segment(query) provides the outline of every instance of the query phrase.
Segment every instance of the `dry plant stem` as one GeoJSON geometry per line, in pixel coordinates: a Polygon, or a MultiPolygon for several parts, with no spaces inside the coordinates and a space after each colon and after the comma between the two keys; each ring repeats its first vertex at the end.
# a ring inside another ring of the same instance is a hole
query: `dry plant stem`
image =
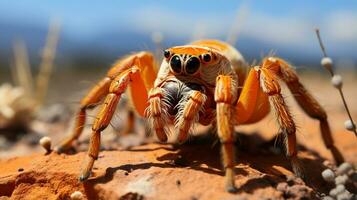
{"type": "Polygon", "coordinates": [[[50,25],[49,32],[47,38],[46,44],[43,50],[42,59],[40,66],[40,70],[38,75],[37,78],[36,93],[37,91],[36,97],[37,105],[42,105],[47,92],[50,75],[52,71],[53,65],[53,61],[56,53],[56,49],[58,41],[59,33],[60,28],[58,23],[56,22],[55,22],[50,25]]]}
{"type": "Polygon", "coordinates": [[[239,33],[241,32],[241,28],[243,25],[249,13],[249,10],[248,5],[243,3],[238,9],[236,12],[236,15],[230,30],[227,36],[227,40],[226,38],[227,43],[232,44],[230,45],[235,45],[236,42],[238,38],[239,33]]]}
{"type": "MultiPolygon", "coordinates": [[[[344,106],[350,120],[354,126],[354,130],[353,131],[356,137],[357,137],[357,132],[355,122],[353,120],[349,109],[345,98],[344,95],[343,90],[342,92],[342,87],[336,89],[340,90],[339,91],[339,93],[343,102],[344,106]]],[[[324,57],[328,57],[324,46],[321,38],[319,29],[315,29],[316,33],[321,49],[323,53],[324,57]]],[[[335,75],[333,69],[328,69],[329,72],[332,78],[335,75]]]]}
{"type": "Polygon", "coordinates": [[[23,41],[17,40],[14,44],[14,60],[15,68],[14,79],[21,88],[23,88],[26,93],[26,97],[27,96],[31,97],[33,94],[33,83],[31,71],[28,56],[26,49],[26,47],[23,41]]]}

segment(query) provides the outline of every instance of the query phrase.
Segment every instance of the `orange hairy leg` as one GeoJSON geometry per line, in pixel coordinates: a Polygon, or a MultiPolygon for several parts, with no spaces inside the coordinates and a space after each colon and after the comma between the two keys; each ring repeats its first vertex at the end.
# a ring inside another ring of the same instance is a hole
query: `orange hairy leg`
{"type": "Polygon", "coordinates": [[[285,61],[279,58],[274,57],[270,57],[263,60],[263,66],[270,66],[270,68],[276,68],[277,73],[281,79],[285,82],[292,93],[294,97],[302,109],[312,118],[316,119],[320,121],[320,129],[323,140],[326,147],[331,150],[331,152],[337,164],[340,164],[344,162],[344,158],[340,152],[334,144],[334,141],[332,137],[331,130],[329,124],[327,120],[327,115],[325,111],[317,101],[305,88],[300,82],[298,77],[294,69],[285,61]]]}
{"type": "Polygon", "coordinates": [[[296,127],[290,112],[281,93],[281,88],[278,81],[278,77],[275,70],[264,65],[260,69],[260,84],[264,92],[269,96],[269,100],[275,112],[276,118],[282,132],[285,136],[285,140],[286,152],[287,156],[290,160],[294,173],[299,176],[303,178],[303,172],[297,156],[296,128],[296,127]]]}
{"type": "Polygon", "coordinates": [[[75,123],[74,128],[71,134],[62,141],[55,149],[56,152],[60,153],[64,152],[70,148],[74,140],[75,141],[80,136],[83,130],[86,119],[86,110],[92,108],[94,108],[102,99],[107,93],[110,84],[112,80],[108,77],[106,77],[96,84],[85,97],[81,100],[80,105],[80,109],[75,118],[75,123]]]}
{"type": "Polygon", "coordinates": [[[137,91],[131,93],[132,99],[136,99],[136,102],[134,102],[134,108],[140,115],[144,115],[145,108],[148,106],[147,102],[148,96],[145,85],[143,77],[147,75],[142,73],[139,67],[135,66],[126,70],[117,76],[112,82],[110,86],[109,91],[100,110],[97,115],[96,119],[92,127],[92,132],[88,154],[86,159],[85,164],[80,176],[80,180],[83,181],[87,179],[90,175],[94,162],[98,157],[100,145],[100,136],[101,132],[108,126],[111,120],[121,96],[125,91],[130,82],[131,84],[131,89],[137,91]]]}
{"type": "Polygon", "coordinates": [[[199,112],[206,100],[206,97],[202,92],[198,91],[193,91],[189,96],[189,98],[184,107],[183,110],[182,116],[180,116],[179,120],[176,126],[178,131],[178,142],[182,143],[183,142],[187,139],[190,129],[194,123],[198,121],[199,112]]]}
{"type": "Polygon", "coordinates": [[[236,190],[234,181],[235,153],[234,144],[233,125],[234,107],[233,105],[236,94],[234,93],[237,91],[232,79],[233,78],[229,76],[221,75],[217,77],[216,82],[215,97],[217,113],[217,129],[219,138],[222,146],[222,150],[223,164],[225,171],[225,187],[228,192],[235,192],[236,190]]]}
{"type": "MultiPolygon", "coordinates": [[[[108,72],[105,78],[96,84],[85,97],[81,100],[80,105],[80,109],[75,118],[75,125],[73,130],[71,134],[60,143],[55,149],[58,153],[64,152],[70,148],[72,144],[81,134],[83,130],[86,119],[86,110],[92,108],[96,107],[103,98],[107,95],[109,91],[109,87],[114,78],[119,74],[133,66],[138,66],[141,71],[145,74],[143,81],[146,86],[142,88],[151,88],[155,79],[156,75],[155,69],[153,67],[154,60],[152,54],[147,52],[140,52],[127,57],[116,62],[113,66],[108,72]]],[[[139,99],[139,102],[134,101],[134,105],[138,106],[139,114],[143,115],[144,106],[139,106],[141,103],[139,99]]],[[[129,121],[133,118],[128,118],[129,121]]],[[[125,128],[130,130],[130,127],[125,128]]]]}

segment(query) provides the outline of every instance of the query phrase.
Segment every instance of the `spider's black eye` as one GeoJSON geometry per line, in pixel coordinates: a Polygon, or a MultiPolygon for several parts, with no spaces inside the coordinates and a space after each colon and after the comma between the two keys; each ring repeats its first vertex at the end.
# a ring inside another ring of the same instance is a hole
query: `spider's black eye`
{"type": "Polygon", "coordinates": [[[164,52],[164,56],[165,58],[169,58],[171,53],[170,52],[169,50],[165,50],[164,52]]]}
{"type": "Polygon", "coordinates": [[[196,57],[192,57],[187,61],[186,66],[186,72],[190,74],[193,74],[199,69],[200,65],[200,60],[196,57]]]}
{"type": "Polygon", "coordinates": [[[211,60],[211,55],[209,54],[204,54],[203,56],[203,60],[206,62],[210,62],[211,60]]]}
{"type": "Polygon", "coordinates": [[[181,60],[179,56],[176,55],[172,57],[170,61],[170,65],[172,69],[175,73],[180,73],[181,71],[181,60]]]}

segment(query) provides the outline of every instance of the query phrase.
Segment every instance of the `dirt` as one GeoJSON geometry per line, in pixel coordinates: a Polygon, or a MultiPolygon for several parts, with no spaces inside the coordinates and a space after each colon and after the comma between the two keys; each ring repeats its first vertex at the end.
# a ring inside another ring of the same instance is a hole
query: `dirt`
{"type": "MultiPolygon", "coordinates": [[[[80,152],[69,155],[52,153],[45,155],[45,151],[37,145],[29,145],[24,138],[0,152],[0,200],[7,199],[68,199],[76,191],[80,191],[83,195],[83,199],[122,199],[126,200],[159,199],[201,200],[210,199],[235,200],[246,199],[319,199],[330,190],[333,186],[324,182],[320,173],[329,165],[333,164],[331,154],[324,146],[319,131],[318,122],[310,119],[298,109],[294,101],[289,101],[299,128],[297,135],[299,144],[299,156],[303,163],[306,180],[296,178],[293,174],[289,163],[279,146],[281,146],[281,137],[276,138],[278,129],[275,124],[275,119],[271,116],[256,124],[236,128],[237,136],[237,164],[235,168],[236,174],[235,181],[239,192],[231,194],[224,191],[224,175],[222,171],[219,144],[214,137],[195,136],[189,143],[182,145],[156,143],[143,137],[143,129],[137,129],[138,134],[123,136],[118,139],[111,128],[103,133],[102,150],[99,157],[94,166],[93,174],[87,182],[82,183],[78,181],[79,172],[86,153],[88,138],[90,127],[81,138],[81,142],[76,149],[80,152]]],[[[344,130],[343,123],[346,119],[346,115],[343,111],[338,96],[329,94],[336,94],[333,89],[316,84],[322,80],[310,78],[309,83],[311,90],[316,90],[318,98],[327,109],[336,145],[341,150],[347,162],[357,165],[357,139],[352,133],[344,130]]],[[[65,134],[68,123],[62,123],[43,128],[49,131],[49,135],[56,144],[65,134]]],[[[353,118],[357,118],[356,102],[351,102],[353,118]]],[[[347,85],[345,90],[355,92],[347,95],[357,96],[353,85],[347,85]]],[[[198,127],[198,132],[205,133],[207,129],[198,127]]],[[[347,188],[356,194],[357,188],[347,188]]],[[[37,137],[29,135],[28,138],[37,137]]],[[[351,96],[347,97],[352,100],[351,96]]]]}
{"type": "MultiPolygon", "coordinates": [[[[258,143],[257,149],[251,149],[242,143],[238,150],[237,157],[238,163],[236,167],[236,184],[239,189],[235,195],[224,192],[223,174],[221,168],[219,150],[219,144],[209,139],[199,137],[192,140],[190,144],[179,146],[168,144],[159,144],[153,143],[141,145],[125,150],[102,151],[98,160],[95,165],[92,177],[85,183],[78,182],[78,175],[85,153],[81,152],[73,155],[60,155],[53,153],[46,155],[39,153],[0,161],[0,197],[12,199],[68,199],[73,192],[80,191],[88,199],[188,199],[282,199],[286,198],[299,199],[304,197],[308,199],[317,198],[323,193],[328,193],[330,186],[323,181],[320,175],[322,170],[326,168],[323,163],[324,159],[315,151],[307,150],[301,150],[299,155],[304,164],[307,180],[303,181],[293,176],[289,163],[285,157],[271,149],[274,148],[273,141],[258,143]]],[[[356,139],[349,132],[339,132],[336,137],[346,139],[336,141],[340,147],[347,150],[347,155],[354,155],[348,158],[350,162],[357,163],[356,154],[357,150],[356,139]]],[[[252,142],[258,138],[263,139],[258,135],[240,135],[245,141],[252,142]]],[[[299,149],[305,149],[302,145],[299,149]]]]}

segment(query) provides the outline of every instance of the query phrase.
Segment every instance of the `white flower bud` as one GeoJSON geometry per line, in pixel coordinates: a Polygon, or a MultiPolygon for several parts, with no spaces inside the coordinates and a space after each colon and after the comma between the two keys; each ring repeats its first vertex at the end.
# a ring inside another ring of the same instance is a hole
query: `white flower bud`
{"type": "Polygon", "coordinates": [[[338,89],[342,88],[343,80],[342,82],[342,77],[339,75],[334,75],[331,80],[332,85],[336,88],[338,89]]]}
{"type": "Polygon", "coordinates": [[[356,127],[355,126],[351,120],[346,120],[344,123],[345,128],[350,131],[354,131],[356,127]]]}
{"type": "Polygon", "coordinates": [[[329,195],[332,197],[336,197],[337,196],[337,192],[336,188],[334,188],[330,190],[329,195]]]}
{"type": "Polygon", "coordinates": [[[346,189],[344,185],[337,185],[335,189],[336,189],[337,195],[342,193],[346,191],[346,189]]]}
{"type": "Polygon", "coordinates": [[[333,182],[335,177],[335,176],[334,172],[330,169],[327,169],[323,171],[322,174],[323,179],[328,182],[333,182]]]}
{"type": "Polygon", "coordinates": [[[334,200],[334,198],[330,196],[326,196],[322,197],[322,200],[334,200]]]}
{"type": "Polygon", "coordinates": [[[326,68],[328,69],[332,69],[333,62],[331,58],[329,57],[323,57],[321,60],[321,65],[326,68]]]}
{"type": "Polygon", "coordinates": [[[70,198],[73,200],[79,200],[83,199],[83,195],[80,191],[76,191],[74,192],[70,195],[70,198]]]}
{"type": "Polygon", "coordinates": [[[340,165],[339,166],[336,172],[337,172],[337,174],[341,175],[346,174],[353,168],[351,164],[346,162],[345,162],[340,165]]]}
{"type": "Polygon", "coordinates": [[[352,200],[353,199],[353,195],[349,192],[346,190],[344,192],[337,195],[337,200],[352,200]]]}
{"type": "Polygon", "coordinates": [[[41,146],[45,149],[47,153],[51,152],[51,138],[49,137],[42,137],[39,142],[41,146]]]}
{"type": "Polygon", "coordinates": [[[343,175],[337,176],[335,179],[335,184],[338,185],[345,185],[348,180],[348,176],[345,174],[343,175]]]}

